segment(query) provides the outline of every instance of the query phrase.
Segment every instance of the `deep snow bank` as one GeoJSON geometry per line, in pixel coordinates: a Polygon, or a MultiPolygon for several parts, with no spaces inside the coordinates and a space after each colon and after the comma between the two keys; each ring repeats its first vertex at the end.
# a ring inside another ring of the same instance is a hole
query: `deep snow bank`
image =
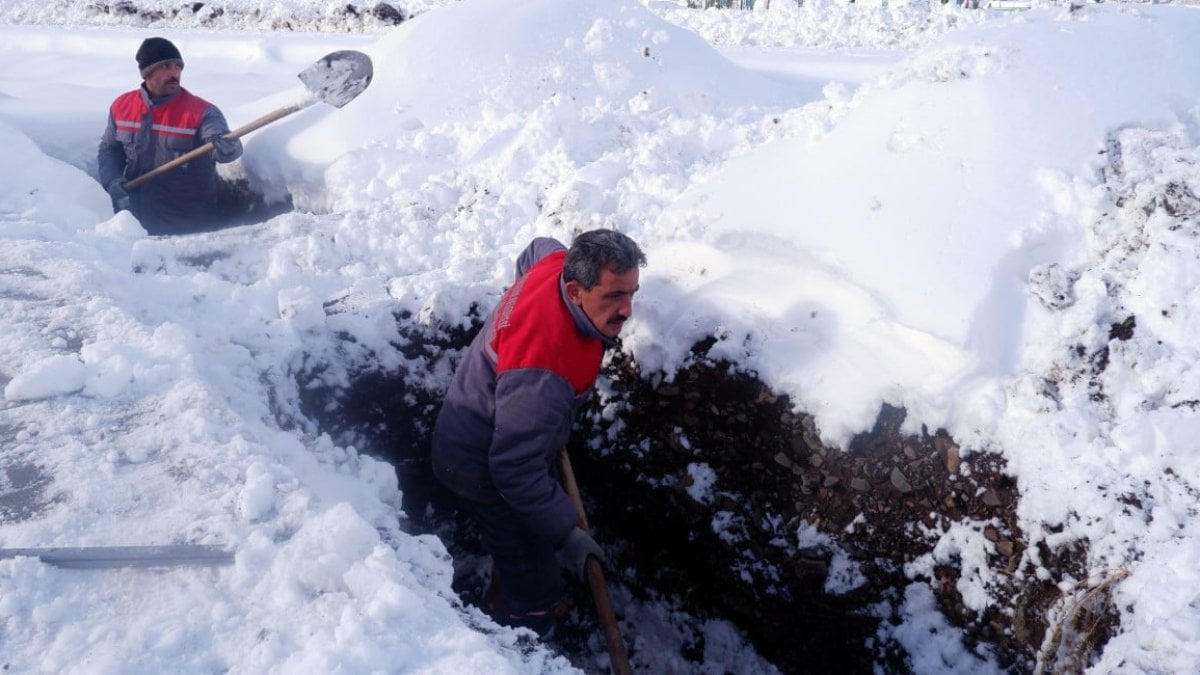
{"type": "Polygon", "coordinates": [[[45,235],[47,225],[59,228],[53,238],[58,239],[71,235],[78,223],[90,223],[105,220],[111,212],[111,205],[107,196],[92,179],[78,169],[54,160],[43,154],[29,138],[0,119],[0,141],[13,157],[21,157],[22,161],[0,163],[0,181],[6,188],[0,195],[0,229],[9,236],[21,233],[45,235]]]}
{"type": "MultiPolygon", "coordinates": [[[[423,15],[391,31],[366,50],[375,63],[375,79],[359,99],[340,111],[324,110],[300,123],[264,130],[256,142],[282,146],[294,162],[261,164],[249,155],[245,165],[260,184],[281,186],[301,204],[339,211],[385,208],[414,197],[428,202],[439,195],[426,189],[430,179],[451,180],[458,171],[477,174],[473,179],[506,185],[536,182],[543,202],[555,191],[573,190],[574,194],[559,196],[597,210],[613,210],[609,194],[625,171],[613,157],[635,151],[651,132],[750,106],[776,106],[798,100],[777,83],[730,63],[693,34],[661,20],[635,1],[527,2],[516,5],[492,0],[473,0],[423,15]],[[578,187],[562,184],[581,173],[578,187]]],[[[532,221],[557,204],[530,204],[524,219],[532,221]]]]}
{"type": "MultiPolygon", "coordinates": [[[[978,407],[960,407],[980,378],[1013,373],[1022,348],[1027,277],[1032,267],[1075,254],[1083,224],[1054,213],[1063,193],[1052,176],[1086,170],[1112,128],[1127,125],[1163,128],[1176,122],[1196,100],[1193,74],[1200,68],[1200,49],[1183,37],[1200,28],[1200,13],[1186,10],[1164,15],[1116,7],[1110,11],[1028,13],[1023,21],[981,30],[963,30],[922,51],[887,76],[850,96],[831,101],[836,122],[827,135],[764,145],[699,183],[656,224],[659,230],[689,225],[698,236],[677,245],[680,259],[710,258],[706,286],[742,298],[742,288],[769,285],[779,292],[733,310],[731,350],[744,338],[755,343],[745,361],[778,387],[798,394],[802,408],[815,412],[824,438],[839,443],[869,424],[881,401],[907,406],[911,425],[945,426],[956,434],[987,421],[978,407]],[[1134,65],[1112,42],[1127,45],[1156,66],[1148,70],[1134,65]],[[764,266],[759,253],[769,246],[773,265],[764,266]],[[737,250],[754,251],[741,264],[737,250]]],[[[696,319],[691,311],[665,317],[672,326],[692,326],[696,319]]]]}
{"type": "Polygon", "coordinates": [[[289,424],[289,371],[307,324],[294,310],[303,290],[294,271],[266,240],[254,244],[243,235],[184,241],[150,240],[127,213],[109,217],[107,197],[90,176],[42,154],[27,137],[0,123],[4,148],[19,161],[4,165],[0,238],[0,312],[4,319],[0,377],[5,402],[0,410],[0,488],[4,488],[2,545],[14,548],[202,543],[224,546],[237,554],[231,569],[115,572],[56,570],[29,558],[0,561],[2,648],[7,669],[66,671],[84,664],[103,670],[206,670],[326,672],[340,667],[363,671],[392,668],[454,672],[567,672],[571,666],[541,649],[517,646],[512,632],[481,633],[482,615],[460,606],[450,587],[452,567],[440,540],[402,533],[396,516],[400,495],[392,467],[289,424]]]}

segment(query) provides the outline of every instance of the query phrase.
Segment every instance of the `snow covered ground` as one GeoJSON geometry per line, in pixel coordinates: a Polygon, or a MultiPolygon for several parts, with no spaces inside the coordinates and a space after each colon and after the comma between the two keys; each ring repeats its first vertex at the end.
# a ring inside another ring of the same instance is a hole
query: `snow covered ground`
{"type": "MultiPolygon", "coordinates": [[[[888,8],[773,2],[772,12],[689,12],[671,3],[609,0],[431,3],[410,22],[351,33],[274,31],[279,14],[318,26],[335,4],[234,2],[208,25],[182,16],[150,29],[90,6],[2,0],[0,99],[0,323],[0,547],[217,544],[237,553],[230,568],[78,573],[22,559],[0,561],[0,652],[11,672],[570,672],[572,665],[462,605],[450,588],[452,564],[440,540],[400,530],[400,490],[392,467],[334,442],[301,413],[295,373],[320,363],[331,386],[359,367],[420,373],[419,385],[437,391],[450,377],[446,358],[415,363],[389,343],[399,339],[389,314],[327,314],[322,304],[347,292],[387,301],[429,323],[467,324],[471,304],[491,305],[509,279],[513,257],[533,237],[609,225],[633,235],[651,258],[624,342],[647,374],[672,373],[697,339],[719,337],[711,353],[738,362],[815,415],[823,439],[837,445],[871,425],[882,401],[907,407],[909,427],[946,428],[963,446],[1002,453],[1020,484],[1022,529],[1051,548],[1087,540],[1087,576],[1054,579],[1069,597],[1111,579],[1122,629],[1093,667],[1096,672],[1200,671],[1199,511],[1197,238],[1200,234],[1200,11],[1185,6],[1108,4],[996,14],[906,2],[888,8]],[[187,61],[183,85],[219,104],[235,127],[302,95],[294,74],[330,50],[354,48],[372,55],[376,81],[344,110],[315,107],[252,135],[230,174],[298,207],[263,224],[186,237],[150,238],[126,212],[113,217],[95,175],[95,148],[111,98],[137,84],[133,51],[153,33],[174,39],[187,61]]],[[[951,527],[930,557],[912,564],[906,623],[894,629],[921,673],[985,668],[936,613],[920,578],[934,563],[977,560],[990,545],[979,526],[951,527]]],[[[703,672],[768,670],[726,625],[711,624],[703,672]]],[[[982,566],[959,582],[964,599],[986,605],[997,573],[982,566]]],[[[650,672],[685,667],[645,648],[636,664],[650,672]]],[[[1049,576],[1031,545],[1017,575],[1049,576]]]]}

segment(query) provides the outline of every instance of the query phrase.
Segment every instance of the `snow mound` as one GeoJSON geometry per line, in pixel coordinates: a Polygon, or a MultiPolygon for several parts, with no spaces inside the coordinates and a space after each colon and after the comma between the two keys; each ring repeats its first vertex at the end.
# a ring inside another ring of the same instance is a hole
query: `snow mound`
{"type": "MultiPolygon", "coordinates": [[[[657,229],[692,227],[700,235],[678,251],[692,261],[707,257],[706,285],[743,298],[741,288],[771,285],[779,293],[732,310],[737,322],[724,320],[735,352],[744,335],[755,344],[749,362],[786,390],[805,390],[801,407],[816,411],[825,438],[843,444],[855,430],[866,428],[883,400],[910,407],[909,425],[953,426],[954,389],[979,375],[1012,373],[1021,341],[1029,270],[1068,255],[1080,241],[1080,224],[1056,213],[1061,191],[1053,175],[1085,170],[1114,126],[1134,125],[1161,128],[1177,123],[1194,97],[1194,73],[1200,70],[1200,49],[1162,28],[1159,17],[1120,10],[1077,14],[1046,11],[1028,13],[1021,22],[957,33],[919,52],[887,76],[843,100],[834,93],[830,103],[835,124],[828,134],[765,145],[733,161],[694,188],[661,219],[657,229]],[[1123,53],[1104,46],[1115,37],[1162,65],[1149,73],[1132,67],[1123,53]],[[1057,109],[1078,112],[1033,117],[1030,112],[1057,109]],[[796,340],[812,358],[793,359],[796,340]],[[878,395],[862,399],[863,381],[878,395]],[[789,355],[785,363],[771,359],[773,353],[789,355]],[[766,249],[775,265],[761,264],[766,249]]],[[[713,318],[685,311],[664,319],[677,326],[713,325],[713,318]]],[[[1176,19],[1200,31],[1200,13],[1185,12],[1176,19]]]]}
{"type": "Polygon", "coordinates": [[[374,62],[375,80],[358,99],[337,111],[323,107],[295,122],[286,122],[261,132],[255,143],[282,147],[292,162],[271,164],[248,155],[244,165],[266,192],[285,190],[301,207],[339,211],[371,206],[380,198],[429,174],[496,159],[510,179],[524,177],[527,157],[550,151],[582,164],[595,160],[604,150],[630,141],[609,137],[611,118],[628,118],[631,126],[655,120],[727,112],[748,106],[775,106],[797,98],[776,82],[731,63],[694,34],[662,20],[633,0],[583,0],[567,3],[539,0],[514,5],[500,0],[474,0],[422,15],[390,32],[366,50],[374,62]]]}
{"type": "Polygon", "coordinates": [[[109,197],[96,181],[80,170],[47,156],[25,135],[0,119],[0,144],[22,161],[0,163],[0,182],[5,188],[0,194],[0,229],[7,233],[41,231],[43,224],[55,225],[56,237],[68,236],[80,223],[91,224],[108,219],[112,211],[109,197]]]}

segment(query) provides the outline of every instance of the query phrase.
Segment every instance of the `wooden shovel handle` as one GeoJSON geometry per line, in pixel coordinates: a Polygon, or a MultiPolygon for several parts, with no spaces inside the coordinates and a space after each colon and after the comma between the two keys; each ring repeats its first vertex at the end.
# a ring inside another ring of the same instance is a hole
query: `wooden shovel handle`
{"type": "MultiPolygon", "coordinates": [[[[136,188],[148,181],[194,159],[210,152],[214,146],[210,141],[180,156],[122,184],[123,188],[127,190],[136,188]]],[[[306,107],[316,102],[316,97],[301,102],[277,109],[250,122],[227,134],[227,138],[238,138],[306,107]]]]}
{"type": "MultiPolygon", "coordinates": [[[[620,634],[600,561],[590,556],[585,564],[588,583],[594,599],[601,624],[613,671],[618,675],[631,675],[632,672],[625,646],[620,634]]],[[[559,461],[565,488],[577,511],[580,527],[586,531],[590,529],[580,494],[566,448],[559,451],[559,461]]]]}

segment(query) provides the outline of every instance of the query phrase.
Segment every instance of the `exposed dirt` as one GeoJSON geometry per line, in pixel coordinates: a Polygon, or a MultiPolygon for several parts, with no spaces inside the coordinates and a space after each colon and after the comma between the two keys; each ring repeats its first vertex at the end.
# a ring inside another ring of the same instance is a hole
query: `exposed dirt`
{"type": "MultiPolygon", "coordinates": [[[[793,411],[788,397],[774,394],[753,376],[705,358],[706,345],[696,345],[692,363],[668,384],[640,378],[628,357],[618,352],[607,369],[618,426],[594,406],[575,435],[571,455],[594,529],[626,586],[639,595],[682,598],[690,614],[731,620],[744,631],[759,652],[785,672],[914,672],[901,646],[878,636],[880,621],[892,621],[904,588],[915,581],[929,582],[944,615],[1011,672],[1032,672],[1043,643],[1063,644],[1064,636],[1047,637],[1047,611],[1062,597],[1054,580],[1067,573],[1081,579],[1086,550],[1079,546],[1052,551],[1041,545],[1039,561],[1055,574],[1041,580],[1028,569],[1025,538],[1016,525],[1017,488],[999,456],[980,450],[966,451],[942,431],[901,434],[905,411],[884,405],[874,429],[855,438],[847,452],[823,446],[811,416],[793,411]],[[967,607],[955,586],[964,571],[952,560],[934,567],[933,578],[909,579],[903,566],[931,552],[937,534],[956,521],[970,524],[993,544],[987,563],[1007,583],[988,589],[997,600],[980,613],[967,607]],[[795,532],[806,523],[816,527],[859,564],[865,583],[835,596],[824,591],[834,551],[820,545],[799,549],[795,532]],[[716,475],[710,501],[690,496],[689,465],[707,464],[716,475]]],[[[347,389],[307,388],[307,413],[335,436],[380,455],[397,465],[412,530],[438,533],[457,556],[478,556],[479,548],[468,527],[457,526],[451,502],[432,477],[428,460],[429,431],[439,403],[435,394],[404,389],[402,374],[364,373],[347,389]],[[339,404],[326,410],[331,396],[339,404]]],[[[453,354],[471,337],[469,333],[445,334],[398,318],[408,341],[406,354],[432,360],[453,354]]],[[[1099,604],[1074,618],[1089,622],[1086,645],[1073,647],[1084,660],[1107,640],[1115,625],[1111,609],[1099,604]]],[[[585,617],[560,639],[559,648],[572,657],[586,652],[586,646],[570,642],[594,628],[585,617]]],[[[468,600],[479,595],[478,580],[464,580],[460,590],[468,600]]]]}
{"type": "MultiPolygon", "coordinates": [[[[655,386],[634,376],[632,364],[619,357],[612,366],[621,373],[614,383],[625,403],[616,442],[606,442],[610,456],[581,460],[580,474],[593,478],[584,489],[603,492],[596,518],[629,541],[628,558],[647,585],[684,594],[698,607],[734,620],[750,635],[758,650],[786,672],[871,672],[875,666],[891,672],[909,672],[905,654],[896,645],[872,641],[880,620],[870,609],[882,600],[894,600],[908,583],[902,565],[929,553],[936,540],[920,533],[940,530],[953,520],[991,521],[984,534],[996,545],[991,567],[1014,572],[1024,547],[1013,516],[1017,492],[997,455],[963,452],[946,433],[900,434],[905,411],[885,405],[872,431],[856,437],[847,452],[822,446],[810,415],[794,413],[788,397],[775,395],[751,375],[731,372],[729,364],[707,362],[699,345],[694,363],[670,383],[655,386]],[[798,551],[793,533],[807,522],[829,536],[860,564],[867,583],[839,596],[824,592],[831,552],[817,548],[798,551]],[[716,472],[715,500],[704,505],[688,494],[688,465],[703,462],[716,472]],[[732,542],[714,533],[712,523],[721,511],[730,515],[732,542]],[[664,548],[670,551],[671,566],[662,565],[664,548]]],[[[952,622],[966,628],[973,639],[994,645],[1002,663],[1019,671],[1031,667],[1031,645],[1041,644],[1041,615],[1058,594],[1054,588],[1010,589],[1011,600],[1034,615],[1020,637],[1003,607],[977,616],[966,608],[954,587],[960,570],[939,566],[934,584],[942,610],[952,622]]]]}

